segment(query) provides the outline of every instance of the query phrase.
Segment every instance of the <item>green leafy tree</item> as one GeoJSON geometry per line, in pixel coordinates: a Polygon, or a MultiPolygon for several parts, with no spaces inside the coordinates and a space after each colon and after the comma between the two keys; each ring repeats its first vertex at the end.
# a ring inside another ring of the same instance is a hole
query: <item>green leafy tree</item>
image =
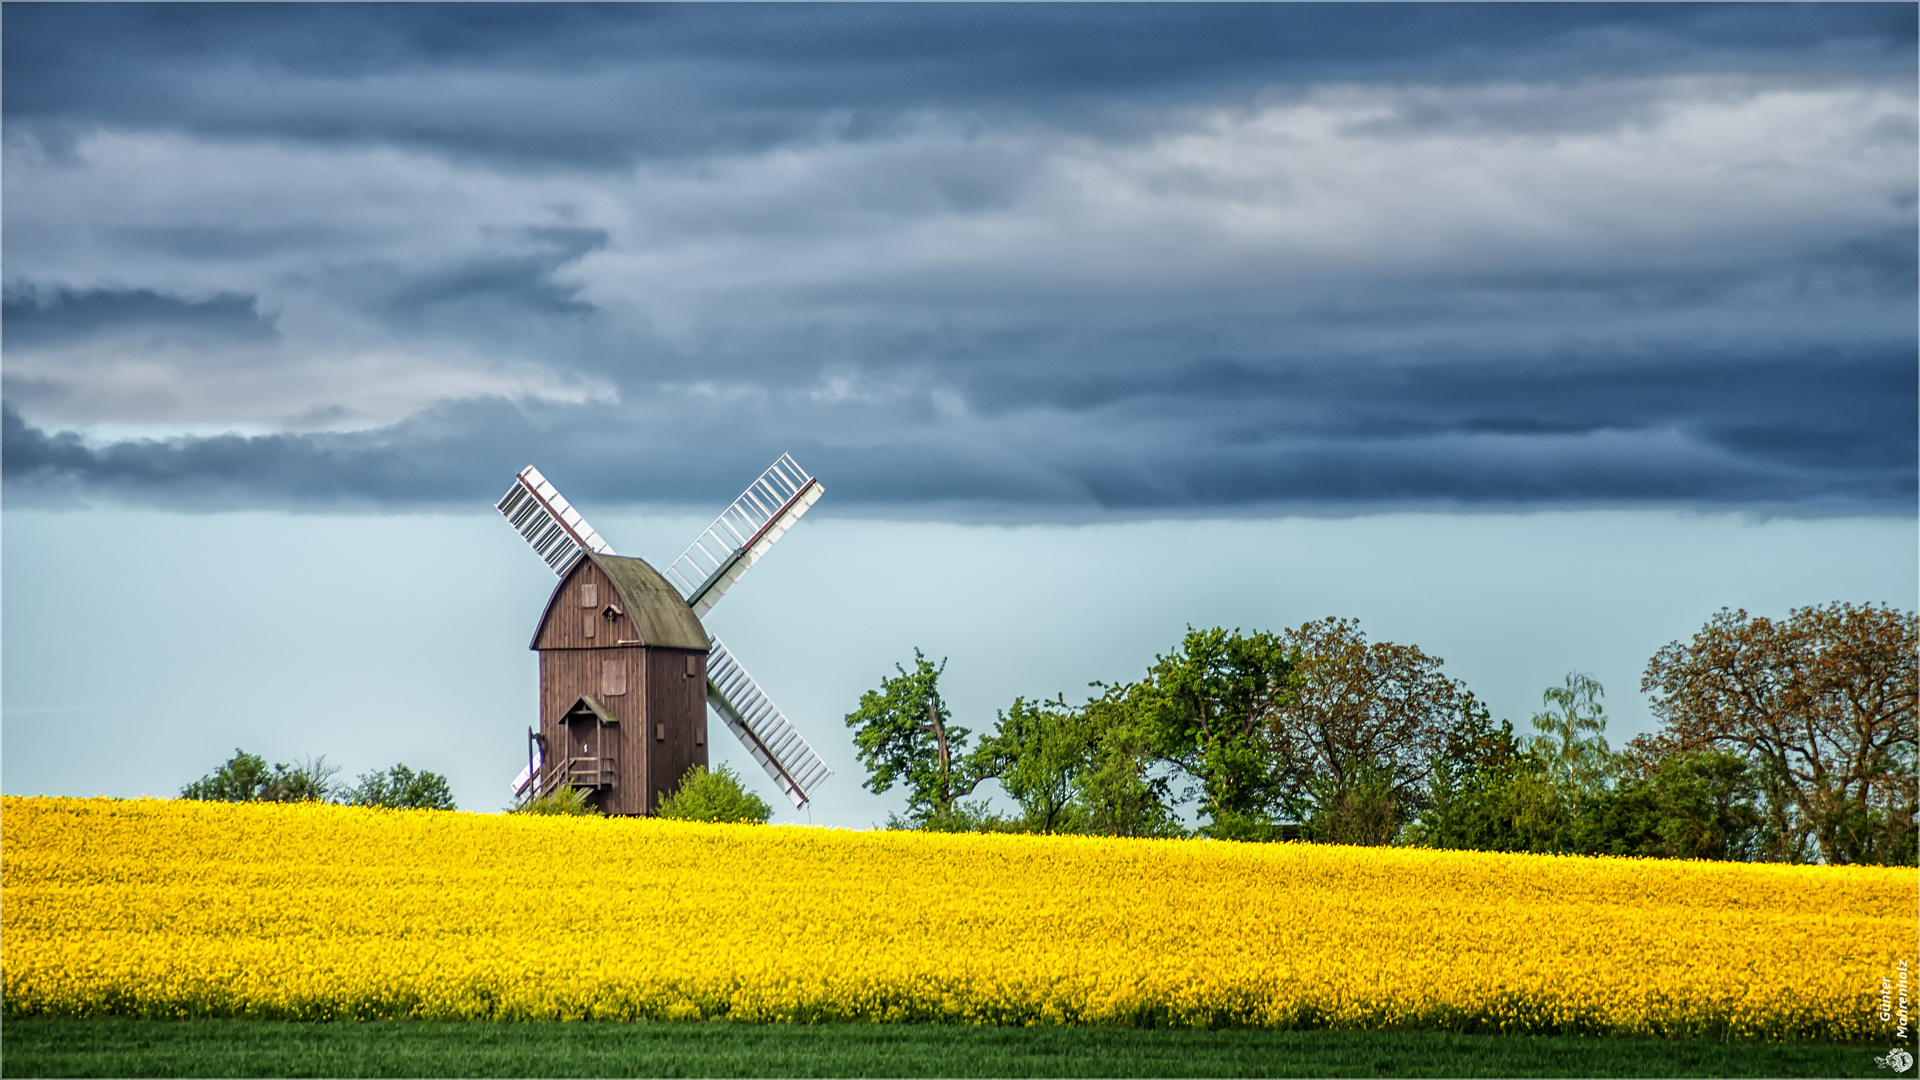
{"type": "Polygon", "coordinates": [[[212,773],[184,786],[182,798],[206,801],[242,802],[255,801],[282,802],[327,801],[337,792],[333,779],[339,767],[328,765],[323,754],[292,765],[276,763],[269,768],[265,759],[236,748],[235,755],[212,773]]]}
{"type": "Polygon", "coordinates": [[[1103,692],[1077,710],[1057,699],[1042,706],[1019,699],[980,745],[971,775],[993,775],[1025,811],[1025,821],[1040,831],[1078,830],[1120,836],[1183,835],[1174,806],[1173,784],[1182,777],[1191,784],[1184,798],[1198,794],[1207,836],[1267,840],[1279,834],[1273,815],[1279,801],[1270,742],[1271,711],[1290,691],[1291,663],[1287,651],[1272,634],[1189,628],[1179,647],[1156,659],[1141,682],[1095,686],[1103,692]]]}
{"type": "Polygon", "coordinates": [[[1553,851],[1589,855],[1660,857],[1666,852],[1660,828],[1662,810],[1659,791],[1647,779],[1623,779],[1608,791],[1585,803],[1577,820],[1572,821],[1553,851]]]}
{"type": "Polygon", "coordinates": [[[1738,755],[1719,751],[1680,752],[1656,762],[1629,767],[1612,789],[1589,800],[1583,807],[1571,847],[1576,853],[1692,859],[1749,860],[1761,854],[1764,818],[1757,805],[1760,788],[1748,763],[1738,755]]]}
{"type": "Polygon", "coordinates": [[[1750,858],[1763,819],[1756,806],[1758,786],[1748,762],[1738,755],[1722,751],[1701,751],[1682,755],[1665,762],[1653,776],[1660,854],[1674,858],[1728,860],[1750,858]]]}
{"type": "Polygon", "coordinates": [[[914,671],[895,665],[897,676],[884,678],[880,688],[863,693],[857,709],[846,717],[847,726],[854,729],[858,757],[869,773],[865,786],[877,795],[900,783],[907,789],[908,820],[919,826],[938,825],[954,817],[957,803],[987,777],[972,771],[983,760],[965,755],[970,730],[953,724],[939,694],[938,681],[946,662],[936,667],[916,647],[914,671]]]}
{"type": "Polygon", "coordinates": [[[1391,765],[1377,761],[1360,762],[1343,786],[1327,775],[1314,776],[1307,781],[1309,813],[1302,825],[1303,838],[1313,841],[1378,846],[1393,843],[1403,833],[1404,811],[1395,790],[1391,765]]]}
{"type": "Polygon", "coordinates": [[[745,787],[739,775],[723,763],[716,770],[696,765],[686,774],[678,788],[661,802],[656,816],[666,819],[718,823],[766,824],[773,810],[765,800],[745,787]]]}
{"type": "Polygon", "coordinates": [[[1605,693],[1602,684],[1585,673],[1571,672],[1565,677],[1563,686],[1547,688],[1541,696],[1545,709],[1531,718],[1537,733],[1527,740],[1527,747],[1546,763],[1554,785],[1572,805],[1607,788],[1615,760],[1604,736],[1607,720],[1601,700],[1605,693]]]}
{"type": "Polygon", "coordinates": [[[1480,793],[1488,774],[1505,758],[1513,756],[1511,724],[1503,721],[1503,733],[1487,728],[1479,733],[1464,730],[1454,733],[1454,740],[1438,755],[1430,768],[1427,803],[1416,820],[1409,824],[1401,839],[1409,846],[1448,849],[1493,847],[1485,841],[1488,831],[1480,793]]]}
{"type": "Polygon", "coordinates": [[[1473,716],[1450,733],[1432,765],[1427,798],[1418,818],[1401,837],[1405,843],[1425,847],[1498,851],[1553,852],[1565,850],[1572,822],[1541,757],[1526,752],[1508,720],[1495,727],[1484,714],[1473,716]]]}
{"type": "Polygon", "coordinates": [[[1271,633],[1189,629],[1178,650],[1157,658],[1144,681],[1130,697],[1159,754],[1194,780],[1200,797],[1199,811],[1208,821],[1202,832],[1218,838],[1263,839],[1274,836],[1283,787],[1273,740],[1278,713],[1295,699],[1295,667],[1288,644],[1271,633]]]}
{"type": "Polygon", "coordinates": [[[447,779],[442,775],[429,771],[415,772],[404,764],[397,764],[384,773],[372,772],[362,774],[355,785],[340,792],[340,801],[349,805],[403,809],[455,810],[456,806],[447,779]]]}
{"type": "Polygon", "coordinates": [[[971,775],[997,776],[1002,788],[1022,809],[1021,825],[1028,830],[1045,833],[1080,831],[1082,814],[1075,797],[1093,761],[1096,742],[1092,725],[1084,711],[1067,706],[1063,699],[1037,703],[1018,697],[1010,708],[997,716],[995,729],[971,752],[971,775]]]}
{"type": "Polygon", "coordinates": [[[1517,740],[1508,721],[1496,727],[1481,719],[1461,729],[1433,765],[1427,808],[1404,836],[1405,843],[1425,847],[1549,853],[1705,859],[1752,859],[1762,850],[1763,818],[1757,807],[1761,788],[1746,762],[1736,755],[1717,752],[1672,753],[1663,757],[1651,752],[1645,739],[1636,739],[1625,754],[1614,756],[1615,778],[1572,799],[1561,788],[1569,773],[1554,768],[1566,759],[1540,750],[1539,736],[1517,740]]]}
{"type": "Polygon", "coordinates": [[[996,812],[988,798],[968,799],[958,799],[944,814],[920,820],[914,820],[890,813],[884,828],[894,831],[917,831],[955,833],[1027,833],[1036,831],[1021,818],[1012,818],[996,812]]]}
{"type": "Polygon", "coordinates": [[[190,800],[236,802],[259,801],[271,774],[265,759],[236,748],[235,755],[212,773],[185,786],[181,793],[182,797],[190,800]]]}
{"type": "Polygon", "coordinates": [[[1186,833],[1173,809],[1172,775],[1161,753],[1159,732],[1142,719],[1151,709],[1151,689],[1135,684],[1106,687],[1081,710],[1089,741],[1089,764],[1075,782],[1074,806],[1083,830],[1094,834],[1121,837],[1174,837],[1186,833]]]}

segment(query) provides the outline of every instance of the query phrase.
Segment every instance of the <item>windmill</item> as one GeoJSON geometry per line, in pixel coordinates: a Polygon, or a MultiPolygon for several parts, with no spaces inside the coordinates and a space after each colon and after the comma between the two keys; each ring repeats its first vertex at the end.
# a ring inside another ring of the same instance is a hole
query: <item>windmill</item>
{"type": "Polygon", "coordinates": [[[708,764],[706,712],[716,713],[797,810],[831,771],[716,636],[708,635],[700,621],[820,496],[824,487],[784,453],[662,573],[640,559],[619,556],[534,466],[523,468],[496,507],[559,579],[529,647],[540,654],[541,726],[529,730],[529,764],[513,782],[515,797],[535,798],[571,784],[608,814],[652,814],[692,766],[708,764]]]}

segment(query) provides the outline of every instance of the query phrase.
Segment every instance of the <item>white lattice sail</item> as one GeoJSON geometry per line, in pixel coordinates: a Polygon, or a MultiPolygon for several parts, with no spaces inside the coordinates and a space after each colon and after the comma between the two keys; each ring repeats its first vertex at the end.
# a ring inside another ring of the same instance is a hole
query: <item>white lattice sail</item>
{"type": "Polygon", "coordinates": [[[517,474],[513,487],[495,504],[498,510],[557,575],[564,575],[587,549],[610,556],[614,551],[539,471],[530,464],[517,474]]]}
{"type": "Polygon", "coordinates": [[[664,571],[664,575],[681,593],[697,616],[704,616],[741,577],[819,499],[825,488],[787,454],[783,454],[664,571]]]}
{"type": "Polygon", "coordinates": [[[717,637],[711,639],[707,667],[709,704],[796,808],[805,807],[815,787],[833,772],[724,647],[717,637]]]}

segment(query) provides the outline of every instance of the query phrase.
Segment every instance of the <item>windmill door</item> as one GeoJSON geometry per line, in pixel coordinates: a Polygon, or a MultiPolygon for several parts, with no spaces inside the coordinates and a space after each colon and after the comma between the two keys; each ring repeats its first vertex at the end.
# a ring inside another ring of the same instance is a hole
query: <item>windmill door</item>
{"type": "Polygon", "coordinates": [[[577,789],[595,791],[612,787],[618,751],[618,725],[608,723],[590,709],[581,707],[567,715],[565,732],[568,781],[577,789]]]}

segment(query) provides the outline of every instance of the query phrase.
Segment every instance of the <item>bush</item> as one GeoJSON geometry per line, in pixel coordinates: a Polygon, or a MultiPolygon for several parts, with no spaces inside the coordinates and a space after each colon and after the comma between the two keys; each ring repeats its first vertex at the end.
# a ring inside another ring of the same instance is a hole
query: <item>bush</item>
{"type": "Polygon", "coordinates": [[[723,764],[715,772],[697,765],[687,773],[677,790],[663,799],[657,814],[660,818],[717,823],[767,823],[772,811],[767,802],[744,787],[739,776],[729,767],[723,764]]]}
{"type": "Polygon", "coordinates": [[[456,806],[447,779],[441,775],[427,770],[416,774],[405,764],[397,764],[385,773],[371,772],[360,776],[357,784],[340,792],[339,801],[349,805],[406,809],[455,810],[456,806]]]}
{"type": "Polygon", "coordinates": [[[332,777],[340,771],[337,766],[328,765],[323,754],[292,766],[276,762],[270,769],[264,759],[236,748],[235,756],[214,772],[184,787],[181,792],[182,798],[205,801],[246,802],[253,801],[282,802],[327,801],[336,793],[332,777]]]}
{"type": "Polygon", "coordinates": [[[1030,818],[1006,816],[993,812],[987,799],[963,800],[956,801],[944,810],[936,810],[921,818],[906,818],[890,812],[884,827],[891,831],[920,831],[951,833],[994,833],[1017,834],[1040,832],[1030,818]]]}
{"type": "Polygon", "coordinates": [[[589,816],[600,815],[599,809],[590,803],[588,791],[566,785],[544,796],[524,801],[507,812],[536,815],[589,816]]]}

